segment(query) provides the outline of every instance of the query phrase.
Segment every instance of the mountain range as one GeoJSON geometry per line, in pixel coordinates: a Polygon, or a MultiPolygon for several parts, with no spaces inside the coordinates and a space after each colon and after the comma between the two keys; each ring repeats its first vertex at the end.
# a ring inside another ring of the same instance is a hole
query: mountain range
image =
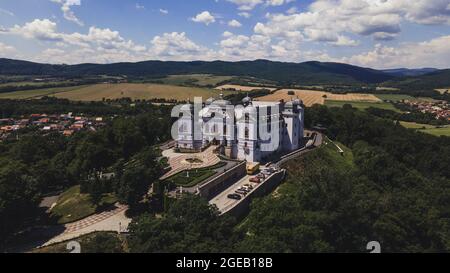
{"type": "Polygon", "coordinates": [[[182,62],[147,61],[134,63],[90,64],[65,65],[45,64],[9,59],[0,59],[0,75],[31,75],[42,76],[75,77],[103,75],[116,76],[126,76],[130,78],[161,78],[169,75],[192,74],[205,74],[252,77],[274,81],[282,85],[289,84],[310,85],[314,84],[341,85],[376,84],[382,84],[389,83],[396,86],[415,84],[422,86],[429,84],[433,85],[450,85],[449,70],[439,70],[431,68],[417,69],[402,69],[378,70],[340,63],[322,62],[313,61],[300,63],[277,62],[264,60],[232,62],[218,61],[206,62],[202,61],[182,62]]]}

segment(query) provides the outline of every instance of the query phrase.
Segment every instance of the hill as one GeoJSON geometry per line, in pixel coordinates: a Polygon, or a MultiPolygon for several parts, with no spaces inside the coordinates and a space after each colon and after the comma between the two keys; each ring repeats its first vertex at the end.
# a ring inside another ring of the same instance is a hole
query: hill
{"type": "Polygon", "coordinates": [[[149,61],[133,63],[95,64],[61,65],[42,64],[24,61],[5,59],[0,59],[0,75],[26,75],[72,77],[106,75],[112,76],[125,75],[131,78],[159,78],[171,75],[196,74],[207,74],[227,76],[246,76],[275,81],[281,84],[346,84],[344,85],[379,83],[393,79],[393,76],[377,70],[338,63],[307,62],[303,63],[293,63],[275,62],[264,60],[233,62],[216,61],[210,62],[197,61],[191,62],[175,62],[149,61]]]}
{"type": "Polygon", "coordinates": [[[402,77],[393,79],[382,84],[385,86],[394,87],[404,89],[431,89],[444,88],[450,86],[450,69],[446,69],[444,70],[440,70],[432,73],[419,76],[411,77],[402,77]]]}
{"type": "Polygon", "coordinates": [[[424,75],[435,72],[439,71],[439,69],[431,68],[411,69],[404,68],[401,68],[397,69],[390,69],[384,70],[382,71],[393,76],[401,77],[404,76],[419,76],[424,75]]]}

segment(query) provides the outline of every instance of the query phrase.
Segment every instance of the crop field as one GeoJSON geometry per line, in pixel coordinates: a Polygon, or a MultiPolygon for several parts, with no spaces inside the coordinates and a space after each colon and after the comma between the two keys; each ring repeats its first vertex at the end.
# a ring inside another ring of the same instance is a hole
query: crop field
{"type": "Polygon", "coordinates": [[[205,74],[191,74],[189,75],[171,75],[165,78],[159,79],[161,81],[165,84],[174,85],[190,85],[194,84],[198,86],[216,86],[222,82],[235,78],[231,76],[220,76],[205,74]]]}
{"type": "Polygon", "coordinates": [[[437,89],[435,90],[442,94],[444,94],[446,92],[450,93],[450,88],[444,88],[440,89],[437,89]]]}
{"type": "Polygon", "coordinates": [[[72,87],[66,88],[56,88],[37,90],[22,91],[9,93],[0,94],[0,98],[15,99],[24,99],[39,98],[43,96],[53,96],[58,98],[67,99],[75,101],[101,101],[104,99],[111,99],[130,98],[134,100],[141,99],[174,99],[180,101],[184,101],[188,99],[193,100],[194,97],[201,97],[205,100],[210,97],[219,95],[220,91],[216,90],[191,87],[185,87],[157,84],[96,84],[96,85],[72,87]]]}
{"type": "Polygon", "coordinates": [[[415,129],[421,132],[437,136],[450,136],[450,126],[445,126],[437,127],[432,125],[426,124],[421,124],[412,122],[408,122],[400,121],[400,124],[406,128],[413,129],[415,129]]]}
{"type": "Polygon", "coordinates": [[[380,99],[371,94],[360,94],[356,93],[348,94],[333,94],[329,92],[316,91],[306,90],[300,90],[285,89],[274,92],[274,93],[257,99],[263,101],[278,101],[282,99],[286,101],[290,101],[292,99],[296,99],[297,97],[302,100],[305,106],[309,107],[315,104],[319,104],[324,105],[326,100],[339,101],[354,101],[367,102],[372,103],[381,102],[380,99]]]}
{"type": "Polygon", "coordinates": [[[227,84],[229,85],[224,85],[214,88],[217,90],[233,90],[233,89],[237,91],[252,92],[250,91],[265,89],[272,91],[276,90],[277,89],[272,87],[268,87],[260,86],[262,87],[247,86],[237,85],[227,84]]]}
{"type": "Polygon", "coordinates": [[[394,107],[395,106],[390,103],[382,102],[374,102],[354,101],[340,101],[326,100],[325,105],[329,107],[341,107],[346,104],[350,104],[355,108],[362,110],[364,110],[371,107],[376,108],[398,112],[402,112],[400,110],[394,107]]]}

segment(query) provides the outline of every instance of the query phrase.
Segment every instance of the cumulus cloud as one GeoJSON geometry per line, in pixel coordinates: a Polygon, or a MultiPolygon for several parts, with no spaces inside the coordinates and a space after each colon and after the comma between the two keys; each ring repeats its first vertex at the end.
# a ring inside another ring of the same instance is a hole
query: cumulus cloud
{"type": "Polygon", "coordinates": [[[448,9],[449,0],[419,0],[415,1],[399,0],[317,0],[308,6],[306,11],[299,12],[295,9],[291,9],[285,14],[268,14],[268,21],[264,23],[260,22],[254,27],[255,33],[277,37],[286,37],[294,35],[304,35],[308,40],[323,41],[336,45],[355,45],[359,42],[349,39],[346,33],[364,36],[370,36],[377,40],[393,40],[401,31],[401,21],[408,21],[420,24],[450,24],[450,9],[448,9]]]}
{"type": "Polygon", "coordinates": [[[238,21],[234,19],[228,22],[228,26],[232,27],[236,27],[237,28],[242,26],[242,24],[238,21]]]}
{"type": "Polygon", "coordinates": [[[342,59],[343,62],[348,62],[353,64],[377,68],[390,68],[405,67],[414,68],[428,66],[426,67],[447,68],[449,67],[448,59],[450,61],[450,36],[442,36],[431,40],[417,43],[405,43],[396,47],[384,46],[377,43],[371,51],[366,52],[342,59]]]}
{"type": "Polygon", "coordinates": [[[74,6],[80,6],[81,4],[81,0],[49,0],[56,3],[57,3],[61,5],[61,9],[63,12],[64,18],[69,21],[73,22],[81,26],[85,25],[84,24],[81,20],[77,18],[75,14],[71,9],[74,6]]]}
{"type": "Polygon", "coordinates": [[[208,11],[204,11],[194,16],[196,17],[191,18],[192,21],[199,23],[203,23],[206,25],[208,25],[215,22],[216,21],[214,16],[208,11]]]}
{"type": "Polygon", "coordinates": [[[245,18],[250,18],[251,16],[252,15],[248,12],[239,12],[238,15],[245,18]]]}
{"type": "Polygon", "coordinates": [[[0,57],[3,58],[13,58],[17,52],[15,48],[11,46],[5,44],[1,42],[0,43],[0,57]]]}
{"type": "Polygon", "coordinates": [[[166,15],[170,12],[168,10],[164,9],[159,9],[159,12],[162,14],[166,15]]]}

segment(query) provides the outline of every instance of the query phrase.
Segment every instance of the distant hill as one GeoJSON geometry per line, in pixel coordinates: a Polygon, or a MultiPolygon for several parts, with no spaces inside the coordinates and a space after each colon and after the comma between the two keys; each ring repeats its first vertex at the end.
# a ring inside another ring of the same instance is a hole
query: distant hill
{"type": "Polygon", "coordinates": [[[303,85],[318,84],[345,84],[350,85],[363,83],[368,84],[385,82],[395,77],[378,70],[338,63],[307,62],[303,63],[293,63],[275,62],[264,60],[233,62],[216,61],[210,62],[197,61],[193,62],[175,62],[149,61],[134,63],[92,64],[66,65],[53,65],[6,59],[0,59],[0,75],[24,75],[57,76],[71,77],[101,75],[108,75],[112,76],[123,75],[133,78],[141,77],[154,78],[182,74],[208,74],[232,76],[247,76],[274,81],[283,84],[299,84],[303,85]]]}
{"type": "Polygon", "coordinates": [[[397,69],[393,69],[381,70],[386,73],[397,77],[408,76],[419,76],[435,72],[439,71],[439,69],[433,68],[410,69],[405,68],[401,68],[397,69]]]}
{"type": "Polygon", "coordinates": [[[387,82],[383,83],[383,86],[395,87],[405,89],[428,89],[445,88],[450,87],[450,69],[444,69],[446,70],[441,70],[427,74],[419,76],[411,77],[404,77],[396,78],[387,82]]]}

